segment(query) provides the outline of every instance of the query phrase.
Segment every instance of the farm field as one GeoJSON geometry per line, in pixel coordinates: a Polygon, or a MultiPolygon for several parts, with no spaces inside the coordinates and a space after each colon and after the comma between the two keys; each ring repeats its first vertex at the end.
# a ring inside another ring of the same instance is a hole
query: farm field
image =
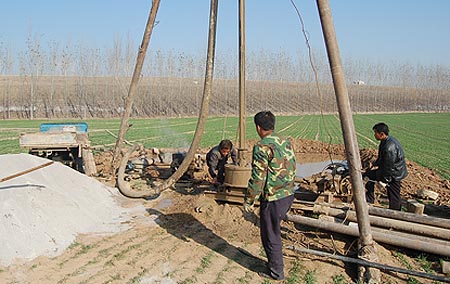
{"type": "MultiPolygon", "coordinates": [[[[378,122],[386,122],[389,126],[391,135],[399,139],[403,146],[408,160],[413,161],[420,165],[433,170],[442,177],[448,180],[450,179],[450,113],[404,113],[402,114],[357,114],[353,117],[360,149],[365,148],[377,148],[378,143],[373,137],[372,126],[378,122]]],[[[131,143],[140,143],[147,147],[170,148],[188,148],[194,134],[197,122],[197,117],[188,117],[184,118],[158,118],[130,119],[131,126],[127,133],[126,140],[131,143]]],[[[332,144],[344,144],[338,114],[333,115],[322,115],[278,116],[276,130],[281,136],[319,141],[332,144]]],[[[0,145],[0,154],[25,152],[24,148],[20,150],[18,139],[20,133],[38,131],[40,124],[44,122],[60,122],[64,120],[3,120],[1,124],[0,145]]],[[[231,117],[210,117],[207,122],[201,144],[201,148],[209,148],[225,137],[235,142],[237,138],[238,119],[235,115],[231,117]]],[[[98,149],[102,148],[107,149],[113,147],[120,125],[120,119],[110,119],[102,120],[97,119],[93,120],[84,120],[89,126],[91,145],[98,149]]],[[[246,124],[246,139],[252,140],[257,138],[253,123],[252,117],[248,117],[246,124]]]]}

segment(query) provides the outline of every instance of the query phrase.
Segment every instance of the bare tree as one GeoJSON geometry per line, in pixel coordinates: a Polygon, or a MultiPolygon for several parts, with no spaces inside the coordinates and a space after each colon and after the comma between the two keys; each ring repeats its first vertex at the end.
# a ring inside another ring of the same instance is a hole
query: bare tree
{"type": "MultiPolygon", "coordinates": [[[[0,75],[20,74],[20,81],[11,76],[0,81],[0,104],[4,119],[14,118],[103,117],[117,117],[123,114],[123,106],[134,58],[133,43],[130,37],[116,36],[109,49],[101,49],[78,43],[43,42],[42,36],[31,33],[26,40],[26,49],[16,53],[4,43],[0,43],[0,75]]],[[[275,51],[261,49],[250,51],[247,55],[247,109],[250,113],[265,108],[279,108],[281,113],[317,113],[321,110],[335,113],[336,107],[333,97],[329,67],[320,51],[312,51],[311,56],[299,50],[294,53],[282,49],[275,51]],[[315,65],[316,72],[311,69],[311,57],[315,65]],[[319,96],[317,85],[323,90],[319,96]]],[[[409,63],[392,61],[390,64],[345,58],[343,66],[348,78],[349,94],[353,109],[358,112],[429,111],[449,111],[450,68],[440,65],[413,65],[409,63]],[[356,87],[352,84],[357,78],[365,81],[366,85],[356,87]]],[[[200,106],[204,54],[172,50],[150,50],[141,75],[142,82],[136,90],[135,104],[132,109],[133,116],[193,116],[200,106]]],[[[210,102],[212,115],[232,115],[236,113],[237,95],[236,82],[237,62],[236,53],[231,51],[217,53],[215,67],[216,72],[215,85],[210,102]]]]}
{"type": "MultiPolygon", "coordinates": [[[[0,65],[1,69],[0,70],[0,74],[5,75],[11,72],[14,62],[13,56],[12,55],[11,48],[8,48],[1,43],[0,44],[0,65]]],[[[2,110],[4,119],[9,119],[11,118],[10,111],[11,104],[10,89],[10,85],[11,81],[9,80],[5,80],[7,81],[6,85],[7,86],[3,88],[3,108],[2,110]]]]}
{"type": "Polygon", "coordinates": [[[41,36],[37,34],[34,34],[30,31],[29,35],[26,42],[27,46],[27,49],[25,53],[25,57],[22,62],[26,74],[30,76],[31,82],[29,92],[29,99],[28,103],[29,117],[30,119],[34,119],[36,107],[35,102],[35,97],[37,92],[39,76],[40,76],[43,70],[44,66],[45,56],[41,48],[40,40],[41,36]]]}

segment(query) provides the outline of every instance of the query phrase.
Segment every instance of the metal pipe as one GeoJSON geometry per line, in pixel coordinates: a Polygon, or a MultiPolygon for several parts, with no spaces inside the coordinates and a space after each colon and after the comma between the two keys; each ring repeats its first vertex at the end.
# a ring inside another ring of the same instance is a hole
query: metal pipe
{"type": "Polygon", "coordinates": [[[365,198],[365,190],[363,186],[361,171],[361,164],[358,146],[347,89],[341,62],[339,50],[330,7],[328,0],[317,0],[317,4],[320,16],[321,23],[327,51],[338,107],[341,125],[346,151],[346,156],[349,166],[351,183],[354,194],[354,201],[357,214],[360,233],[361,246],[371,246],[373,241],[365,198]]]}
{"type": "Polygon", "coordinates": [[[387,217],[394,219],[402,220],[411,222],[418,223],[435,226],[442,228],[450,229],[450,219],[438,218],[429,216],[421,215],[405,212],[394,210],[369,206],[369,214],[378,216],[387,217]]]}
{"type": "Polygon", "coordinates": [[[395,267],[383,264],[376,263],[364,260],[365,259],[357,259],[349,257],[338,255],[328,253],[310,249],[303,248],[295,246],[287,246],[287,248],[302,253],[306,253],[329,258],[340,260],[346,262],[372,267],[382,270],[387,270],[415,276],[434,280],[442,282],[450,283],[450,278],[411,270],[395,267]]]}
{"type": "MultiPolygon", "coordinates": [[[[378,242],[411,249],[434,254],[444,256],[450,257],[450,242],[423,237],[416,237],[411,235],[407,236],[387,230],[377,229],[372,231],[373,239],[378,242]]],[[[355,226],[350,226],[329,222],[325,222],[315,219],[297,215],[292,215],[288,214],[285,220],[291,221],[296,223],[334,232],[348,235],[356,237],[360,237],[359,228],[355,226]]]]}
{"type": "MultiPolygon", "coordinates": [[[[450,220],[448,219],[430,216],[424,215],[420,215],[413,213],[400,211],[384,208],[372,206],[369,206],[368,210],[369,212],[369,216],[379,216],[394,219],[406,221],[418,224],[423,224],[443,228],[450,229],[450,220]]],[[[321,202],[319,203],[301,200],[297,201],[302,204],[313,205],[318,205],[346,210],[354,210],[353,206],[349,204],[348,205],[342,204],[331,203],[321,202]]]]}
{"type": "Polygon", "coordinates": [[[450,242],[446,240],[440,239],[435,238],[426,236],[410,234],[411,233],[402,232],[386,229],[376,227],[372,227],[373,231],[387,233],[391,236],[394,236],[404,238],[410,240],[416,240],[425,242],[428,246],[433,245],[448,246],[450,251],[450,242]]]}
{"type": "MultiPolygon", "coordinates": [[[[437,227],[420,224],[412,224],[411,222],[407,222],[378,216],[369,216],[370,224],[378,227],[398,230],[418,235],[421,235],[448,240],[450,240],[450,232],[449,230],[437,227]]],[[[320,214],[324,214],[336,217],[353,222],[357,222],[357,217],[355,211],[337,209],[333,208],[329,208],[322,206],[314,206],[314,212],[320,214]]]]}

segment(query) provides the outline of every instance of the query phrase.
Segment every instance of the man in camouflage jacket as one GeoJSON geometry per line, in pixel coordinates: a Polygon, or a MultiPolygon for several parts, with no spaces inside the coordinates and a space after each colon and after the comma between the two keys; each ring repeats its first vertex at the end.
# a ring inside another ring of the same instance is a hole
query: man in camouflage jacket
{"type": "Polygon", "coordinates": [[[244,210],[248,212],[253,211],[253,207],[256,200],[260,200],[260,231],[262,243],[268,259],[268,271],[259,273],[260,277],[268,278],[272,280],[284,280],[284,269],[281,234],[281,222],[285,217],[291,206],[294,199],[294,182],[296,171],[296,164],[294,152],[289,141],[281,139],[273,134],[275,123],[275,116],[269,111],[264,111],[256,114],[254,120],[256,126],[256,130],[261,140],[254,145],[252,157],[252,168],[251,175],[245,195],[244,206],[244,210]]]}

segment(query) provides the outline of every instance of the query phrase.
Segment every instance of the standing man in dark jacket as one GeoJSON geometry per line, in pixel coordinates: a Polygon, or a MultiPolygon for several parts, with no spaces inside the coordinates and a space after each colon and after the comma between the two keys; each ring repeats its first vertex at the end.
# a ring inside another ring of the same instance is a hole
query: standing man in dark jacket
{"type": "Polygon", "coordinates": [[[206,156],[206,160],[208,168],[208,172],[212,179],[213,179],[212,184],[221,184],[224,182],[225,174],[225,166],[230,158],[231,158],[233,164],[237,164],[237,152],[233,145],[231,141],[227,139],[221,141],[218,145],[214,147],[208,152],[206,156]]]}
{"type": "Polygon", "coordinates": [[[254,204],[256,200],[260,200],[260,231],[262,243],[268,260],[268,268],[267,272],[260,272],[259,276],[273,280],[284,280],[284,268],[282,248],[281,229],[281,222],[289,211],[294,199],[294,182],[296,171],[296,166],[295,155],[290,143],[288,140],[284,140],[273,134],[275,123],[275,116],[269,111],[264,111],[256,114],[254,120],[256,126],[256,130],[261,140],[254,145],[252,156],[252,167],[251,176],[245,193],[244,208],[245,212],[252,212],[254,204]]]}
{"type": "Polygon", "coordinates": [[[399,141],[393,137],[389,135],[389,127],[384,123],[378,123],[373,126],[374,136],[380,143],[378,149],[378,156],[373,165],[379,167],[376,169],[370,170],[363,175],[370,180],[366,183],[366,199],[368,203],[374,203],[374,186],[376,181],[386,186],[389,202],[389,209],[400,210],[401,208],[401,197],[400,193],[401,189],[401,181],[408,175],[404,152],[399,141]]]}

